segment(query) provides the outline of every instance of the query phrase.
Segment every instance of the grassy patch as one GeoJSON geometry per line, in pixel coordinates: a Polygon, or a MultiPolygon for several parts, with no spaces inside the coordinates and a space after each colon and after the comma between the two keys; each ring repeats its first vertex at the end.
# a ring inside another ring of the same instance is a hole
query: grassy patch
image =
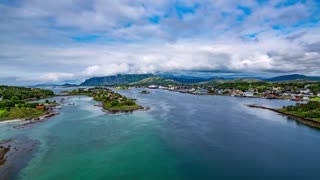
{"type": "Polygon", "coordinates": [[[312,97],[314,98],[310,98],[310,100],[315,101],[320,101],[320,97],[312,97]]]}
{"type": "Polygon", "coordinates": [[[308,117],[310,112],[307,111],[307,112],[290,111],[287,111],[283,109],[279,109],[280,112],[281,110],[281,112],[289,114],[298,116],[302,118],[306,118],[311,119],[318,121],[320,121],[320,116],[318,119],[318,117],[316,118],[312,117],[308,117]]]}
{"type": "Polygon", "coordinates": [[[11,108],[10,111],[6,111],[1,114],[0,115],[0,121],[2,120],[6,120],[22,118],[30,119],[32,118],[36,118],[40,116],[44,113],[44,110],[40,110],[33,108],[18,108],[14,107],[16,108],[11,108]]]}
{"type": "Polygon", "coordinates": [[[0,109],[0,118],[1,116],[1,115],[7,112],[8,111],[4,109],[0,109]]]}
{"type": "Polygon", "coordinates": [[[113,109],[132,109],[130,108],[135,109],[140,107],[140,106],[136,104],[132,105],[121,105],[121,104],[114,106],[111,105],[111,103],[105,103],[104,106],[104,108],[113,109]]]}

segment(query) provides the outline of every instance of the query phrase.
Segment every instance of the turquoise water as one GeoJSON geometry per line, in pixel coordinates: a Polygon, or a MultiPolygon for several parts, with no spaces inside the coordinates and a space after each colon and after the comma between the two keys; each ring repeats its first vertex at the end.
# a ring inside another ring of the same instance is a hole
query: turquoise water
{"type": "Polygon", "coordinates": [[[40,141],[39,150],[30,162],[18,175],[18,179],[141,179],[232,179],[239,177],[246,179],[319,179],[317,173],[320,160],[318,153],[320,149],[320,131],[299,124],[273,112],[257,109],[248,108],[244,104],[262,104],[274,107],[279,107],[293,103],[288,101],[211,96],[197,96],[153,89],[151,94],[144,95],[139,93],[139,89],[118,92],[137,99],[139,104],[151,107],[151,111],[139,111],[127,114],[109,114],[102,111],[90,97],[72,97],[66,102],[74,102],[75,106],[65,106],[60,110],[61,114],[45,122],[21,129],[11,128],[18,123],[0,124],[0,140],[9,138],[26,137],[40,141]]]}

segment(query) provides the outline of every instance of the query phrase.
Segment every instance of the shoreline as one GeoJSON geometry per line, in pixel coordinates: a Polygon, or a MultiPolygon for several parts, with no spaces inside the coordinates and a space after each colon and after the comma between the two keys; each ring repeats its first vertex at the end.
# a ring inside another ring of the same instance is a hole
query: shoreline
{"type": "Polygon", "coordinates": [[[47,113],[39,117],[37,118],[39,119],[25,120],[27,122],[13,127],[14,128],[18,129],[26,127],[32,125],[42,122],[46,121],[46,120],[59,114],[58,112],[47,112],[47,113]]]}
{"type": "Polygon", "coordinates": [[[45,121],[46,120],[59,114],[58,112],[54,111],[50,111],[46,112],[42,115],[36,118],[34,118],[30,120],[22,118],[8,120],[0,121],[0,124],[5,124],[19,122],[26,122],[24,123],[13,127],[16,128],[20,128],[25,127],[25,126],[34,124],[45,121]]]}
{"type": "Polygon", "coordinates": [[[268,107],[262,106],[263,105],[248,104],[250,105],[245,105],[251,108],[255,108],[269,110],[285,116],[292,120],[294,120],[302,124],[307,125],[307,126],[316,128],[320,129],[320,121],[317,121],[309,118],[305,118],[292,114],[280,111],[280,110],[268,107]]]}
{"type": "Polygon", "coordinates": [[[0,124],[12,123],[17,122],[28,121],[25,119],[12,119],[10,120],[11,119],[7,120],[0,121],[0,124]]]}

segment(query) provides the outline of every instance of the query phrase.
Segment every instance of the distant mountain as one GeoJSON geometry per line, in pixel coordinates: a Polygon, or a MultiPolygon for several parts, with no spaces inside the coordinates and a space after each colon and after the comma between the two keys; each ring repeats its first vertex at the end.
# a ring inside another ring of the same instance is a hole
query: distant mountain
{"type": "Polygon", "coordinates": [[[79,86],[77,84],[65,83],[66,84],[62,84],[61,86],[66,87],[72,87],[79,86]]]}
{"type": "Polygon", "coordinates": [[[190,84],[197,83],[206,82],[210,81],[214,79],[214,77],[208,77],[210,78],[203,77],[199,77],[187,76],[183,76],[167,75],[159,75],[163,78],[171,79],[181,83],[190,84]]]}
{"type": "Polygon", "coordinates": [[[216,78],[208,82],[199,83],[199,84],[212,85],[227,83],[250,83],[263,82],[263,80],[250,78],[242,78],[230,79],[216,78]]]}
{"type": "Polygon", "coordinates": [[[61,84],[49,83],[45,83],[43,84],[39,84],[31,86],[34,87],[50,87],[59,86],[66,87],[70,87],[79,86],[77,84],[73,84],[69,83],[61,84]]]}
{"type": "Polygon", "coordinates": [[[173,85],[180,84],[180,83],[174,80],[160,77],[158,76],[152,76],[136,82],[130,83],[130,85],[145,85],[143,86],[150,85],[173,85]]]}
{"type": "Polygon", "coordinates": [[[298,74],[294,74],[290,75],[286,75],[274,77],[269,79],[264,79],[267,81],[275,82],[280,81],[320,81],[320,77],[307,76],[298,74]]]}
{"type": "Polygon", "coordinates": [[[109,85],[122,85],[129,84],[135,82],[154,76],[155,75],[149,74],[127,74],[125,75],[119,75],[100,77],[96,77],[90,78],[86,80],[82,83],[79,85],[84,86],[90,86],[109,85]]]}
{"type": "Polygon", "coordinates": [[[32,85],[32,87],[48,87],[57,86],[61,86],[59,84],[49,83],[42,83],[44,84],[40,84],[32,85]]]}
{"type": "MultiPolygon", "coordinates": [[[[248,82],[250,83],[267,81],[268,82],[294,81],[320,81],[320,77],[315,77],[296,74],[280,76],[275,77],[267,79],[253,78],[227,78],[229,79],[218,77],[204,77],[182,76],[166,74],[159,75],[159,76],[151,74],[127,74],[125,75],[118,75],[101,77],[97,77],[89,78],[79,85],[82,86],[94,86],[105,85],[109,86],[120,85],[149,85],[156,84],[154,85],[185,84],[195,84],[212,85],[224,83],[235,83],[248,82]]],[[[74,86],[74,84],[65,84],[64,86],[74,86]]],[[[48,86],[48,84],[45,85],[48,86]]]]}

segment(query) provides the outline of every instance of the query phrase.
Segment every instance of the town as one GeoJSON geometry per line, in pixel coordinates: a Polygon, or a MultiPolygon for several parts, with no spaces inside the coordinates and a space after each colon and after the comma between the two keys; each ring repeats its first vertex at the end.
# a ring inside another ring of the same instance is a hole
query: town
{"type": "Polygon", "coordinates": [[[161,89],[179,92],[183,93],[187,93],[201,95],[206,95],[204,94],[213,95],[219,95],[241,97],[263,98],[270,99],[287,99],[297,101],[306,101],[311,100],[320,101],[320,83],[316,82],[308,83],[302,82],[280,83],[254,82],[255,83],[244,82],[239,83],[228,83],[212,85],[190,85],[186,84],[180,85],[169,85],[165,86],[161,85],[154,85],[144,86],[150,89],[161,89]]]}

